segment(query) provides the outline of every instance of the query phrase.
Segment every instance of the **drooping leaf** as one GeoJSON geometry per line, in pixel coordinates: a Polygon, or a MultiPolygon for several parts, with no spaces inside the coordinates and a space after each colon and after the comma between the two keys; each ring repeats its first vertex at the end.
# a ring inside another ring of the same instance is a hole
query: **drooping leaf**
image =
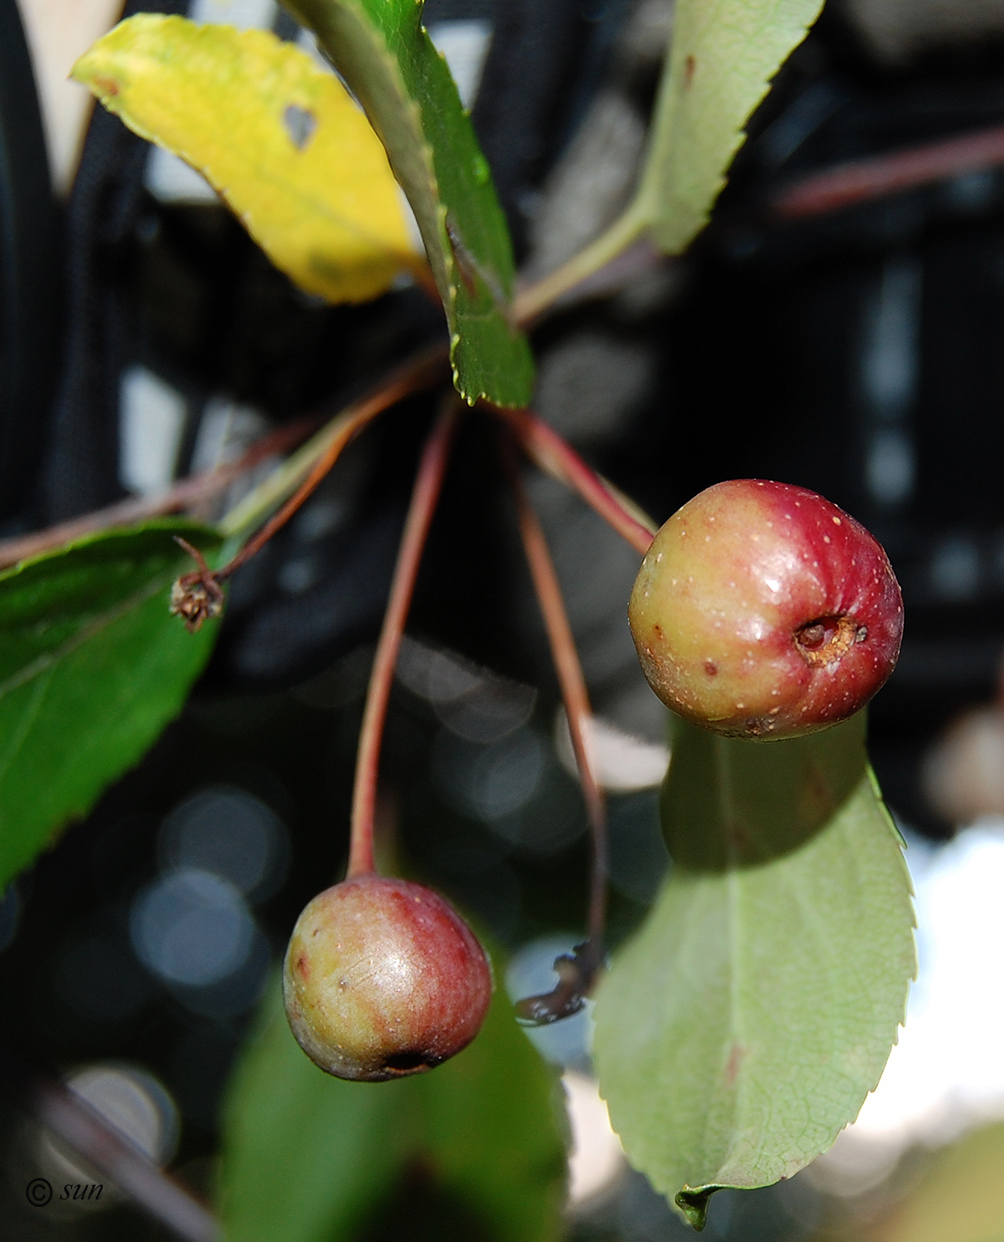
{"type": "Polygon", "coordinates": [[[510,239],[488,166],[443,57],[436,50],[422,24],[422,0],[285,0],[287,7],[312,30],[361,103],[385,146],[393,169],[413,208],[447,315],[456,388],[471,402],[480,397],[504,406],[525,406],[532,393],[533,365],[527,341],[511,322],[509,308],[513,282],[513,259],[510,239]]]}
{"type": "Polygon", "coordinates": [[[485,1231],[501,1242],[548,1242],[561,1236],[567,1161],[564,1141],[555,1120],[563,1106],[556,1077],[515,1022],[512,1005],[504,989],[498,987],[484,1028],[471,1046],[435,1071],[413,1080],[419,1104],[424,1157],[434,1169],[441,1186],[461,1200],[485,1223],[485,1231]]]}
{"type": "Polygon", "coordinates": [[[179,532],[208,553],[220,542],[217,533],[187,521],[160,520],[127,530],[86,537],[66,549],[32,559],[0,575],[0,888],[32,861],[69,819],[86,814],[106,785],[134,764],[181,708],[191,685],[209,657],[217,626],[209,624],[197,635],[188,634],[177,618],[168,614],[168,589],[173,579],[191,565],[170,536],[179,532]]]}
{"type": "Polygon", "coordinates": [[[629,1159],[700,1228],[711,1192],[722,1187],[753,1188],[791,1176],[829,1146],[877,1083],[903,1018],[908,982],[915,972],[911,887],[897,834],[881,802],[864,750],[864,719],[860,716],[810,737],[765,743],[725,739],[680,722],[663,797],[664,826],[674,863],[668,882],[639,934],[618,954],[597,995],[595,1053],[601,1089],[629,1159]]]}
{"type": "Polygon", "coordinates": [[[78,62],[72,74],[137,133],[182,157],[215,187],[273,262],[304,290],[333,302],[367,300],[384,292],[402,269],[416,264],[396,184],[381,143],[339,79],[317,66],[305,52],[265,31],[197,24],[177,16],[141,13],[119,24],[78,62]]]}
{"type": "Polygon", "coordinates": [[[406,1080],[376,1085],[347,1082],[331,1077],[316,1067],[297,1046],[286,1021],[278,978],[266,993],[259,1029],[251,1041],[231,1083],[224,1115],[223,1158],[219,1185],[221,1214],[229,1242],[336,1242],[354,1237],[401,1173],[415,1137],[407,1129],[410,1083],[406,1080]]]}
{"type": "Polygon", "coordinates": [[[802,39],[822,8],[822,0],[676,0],[672,43],[657,101],[651,141],[637,205],[648,220],[651,237],[665,253],[681,253],[705,223],[724,182],[727,170],[743,139],[744,126],[783,62],[802,39]]]}
{"type": "Polygon", "coordinates": [[[560,1236],[565,1170],[564,1146],[556,1119],[554,1078],[516,1024],[504,992],[497,992],[483,1030],[471,1046],[448,1063],[427,1074],[382,1084],[348,1083],[326,1076],[307,1059],[288,1032],[277,981],[266,999],[263,1024],[231,1083],[226,1111],[220,1195],[227,1242],[345,1242],[362,1234],[397,1191],[407,1194],[409,1173],[420,1172],[424,1190],[460,1205],[465,1220],[476,1222],[479,1235],[501,1242],[547,1242],[560,1236]]]}

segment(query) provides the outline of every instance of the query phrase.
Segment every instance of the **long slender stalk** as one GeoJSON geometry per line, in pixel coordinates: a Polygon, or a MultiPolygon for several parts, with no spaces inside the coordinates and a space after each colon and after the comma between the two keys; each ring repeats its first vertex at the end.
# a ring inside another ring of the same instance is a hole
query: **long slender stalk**
{"type": "Polygon", "coordinates": [[[586,684],[560,586],[543,530],[527,494],[512,454],[505,452],[506,464],[522,540],[547,632],[552,656],[564,703],[592,838],[593,850],[589,910],[589,938],[591,951],[586,955],[594,971],[601,959],[605,917],[608,861],[607,815],[604,795],[597,776],[591,738],[592,713],[586,684]]]}
{"type": "Polygon", "coordinates": [[[865,202],[968,173],[1001,166],[1004,162],[1004,126],[995,126],[856,160],[842,162],[784,185],[772,195],[769,205],[772,215],[786,220],[803,219],[834,212],[865,202]]]}
{"type": "Polygon", "coordinates": [[[162,492],[151,496],[132,497],[102,509],[69,520],[41,531],[0,541],[0,567],[11,565],[98,531],[180,511],[218,495],[240,477],[268,458],[288,451],[313,430],[319,419],[311,415],[280,427],[256,441],[236,460],[180,480],[162,492]]]}
{"type": "Polygon", "coordinates": [[[376,416],[438,375],[445,361],[445,351],[439,346],[420,354],[394,371],[388,379],[365,397],[346,408],[259,488],[224,518],[220,525],[224,535],[235,535],[253,527],[285,494],[293,493],[276,513],[216,577],[226,577],[253,556],[297,511],[325,477],[351,439],[376,416]]]}
{"type": "Polygon", "coordinates": [[[459,399],[451,393],[424,447],[418,469],[393,576],[389,597],[371,671],[358,748],[351,817],[351,840],[347,877],[351,878],[374,871],[373,836],[379,754],[395,666],[422,554],[438,499],[460,410],[459,399]]]}
{"type": "Polygon", "coordinates": [[[42,1123],[82,1155],[98,1172],[107,1177],[149,1215],[185,1242],[221,1242],[222,1231],[217,1221],[206,1209],[141,1153],[84,1100],[60,1084],[48,1083],[37,1087],[34,1097],[35,1113],[42,1123]]]}
{"type": "Polygon", "coordinates": [[[514,299],[512,308],[514,321],[521,325],[529,324],[562,297],[606,266],[642,236],[647,224],[647,218],[639,209],[636,201],[596,239],[554,271],[535,283],[520,290],[514,299]]]}
{"type": "Polygon", "coordinates": [[[128,1140],[107,1119],[75,1091],[0,1044],[0,1095],[17,1109],[25,1111],[75,1151],[102,1176],[134,1200],[135,1204],[169,1231],[187,1242],[217,1242],[223,1236],[218,1222],[204,1206],[128,1140]]]}
{"type": "Polygon", "coordinates": [[[510,410],[496,409],[496,413],[510,427],[524,451],[543,470],[574,490],[615,530],[634,548],[642,554],[646,553],[657,530],[656,524],[616,488],[596,473],[557,432],[531,410],[510,410]]]}

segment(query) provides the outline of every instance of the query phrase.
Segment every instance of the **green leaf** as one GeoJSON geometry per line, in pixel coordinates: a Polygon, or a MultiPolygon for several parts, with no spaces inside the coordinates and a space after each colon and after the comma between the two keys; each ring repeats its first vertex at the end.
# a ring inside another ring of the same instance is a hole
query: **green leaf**
{"type": "Polygon", "coordinates": [[[402,268],[416,266],[397,186],[380,142],[342,84],[303,51],[265,31],[197,24],[180,17],[141,13],[119,24],[78,61],[72,74],[138,134],[181,156],[211,182],[273,262],[304,290],[333,302],[368,300],[386,291],[402,268]]]}
{"type": "Polygon", "coordinates": [[[292,13],[312,30],[360,102],[385,146],[394,172],[411,203],[448,318],[455,385],[470,403],[481,397],[503,406],[525,406],[531,398],[534,366],[526,339],[512,323],[509,308],[513,285],[513,258],[507,226],[492,183],[490,171],[446,65],[421,24],[422,0],[283,0],[292,13]]]}
{"type": "Polygon", "coordinates": [[[828,1147],[877,1083],[904,1014],[908,982],[915,972],[911,887],[897,834],[881,802],[864,750],[864,717],[807,737],[766,743],[725,739],[679,721],[663,799],[663,820],[675,867],[640,933],[617,955],[596,999],[595,1056],[600,1086],[629,1158],[700,1229],[710,1194],[718,1188],[754,1188],[791,1176],[828,1147]]]}
{"type": "Polygon", "coordinates": [[[232,1082],[225,1114],[221,1204],[228,1242],[338,1242],[360,1236],[395,1189],[407,1186],[407,1173],[418,1168],[435,1191],[461,1204],[495,1242],[550,1242],[560,1236],[566,1156],[554,1106],[555,1079],[516,1024],[506,994],[498,990],[482,1032],[468,1049],[431,1073],[382,1084],[348,1083],[325,1075],[306,1058],[287,1029],[277,980],[267,997],[262,1024],[232,1082]]]}
{"type": "Polygon", "coordinates": [[[648,220],[652,238],[665,253],[679,254],[702,228],[725,181],[726,172],[743,139],[745,123],[766,92],[775,73],[804,36],[822,8],[822,0],[677,0],[670,53],[660,86],[650,147],[635,209],[648,220]]]}
{"type": "Polygon", "coordinates": [[[565,1109],[555,1073],[547,1066],[516,1022],[506,990],[498,987],[483,1029],[470,1047],[433,1072],[413,1079],[421,1113],[422,1151],[444,1189],[454,1194],[484,1220],[487,1232],[499,1242],[549,1242],[562,1236],[562,1210],[565,1199],[567,1163],[565,1141],[555,1120],[565,1109]]]}
{"type": "Polygon", "coordinates": [[[217,533],[187,521],[161,520],[138,527],[90,536],[60,551],[29,560],[0,576],[0,888],[33,860],[68,820],[85,814],[110,782],[136,762],[180,709],[191,686],[209,656],[216,628],[213,624],[193,636],[168,611],[168,588],[187,561],[170,536],[177,531],[208,552],[220,543],[217,533]]]}
{"type": "Polygon", "coordinates": [[[223,1157],[219,1188],[227,1242],[329,1242],[354,1237],[399,1176],[414,1139],[406,1128],[411,1084],[406,1080],[375,1085],[347,1082],[328,1076],[309,1060],[295,1042],[286,1021],[278,977],[268,990],[258,1031],[252,1039],[230,1086],[224,1116],[223,1157]]]}

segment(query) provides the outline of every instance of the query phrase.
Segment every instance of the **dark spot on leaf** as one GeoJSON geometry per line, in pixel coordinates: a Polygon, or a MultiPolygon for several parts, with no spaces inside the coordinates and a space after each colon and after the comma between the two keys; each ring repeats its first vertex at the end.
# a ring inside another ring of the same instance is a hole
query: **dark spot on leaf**
{"type": "Polygon", "coordinates": [[[735,1043],[731,1050],[729,1060],[726,1066],[724,1075],[726,1084],[730,1086],[735,1082],[742,1063],[746,1055],[747,1051],[742,1045],[735,1043]]]}
{"type": "Polygon", "coordinates": [[[296,960],[296,968],[298,972],[305,981],[309,980],[310,970],[309,960],[305,952],[301,951],[296,960]]]}
{"type": "Polygon", "coordinates": [[[448,240],[457,265],[458,271],[469,296],[475,297],[477,292],[477,286],[475,278],[477,267],[476,262],[464,243],[456,226],[448,214],[445,224],[448,240]]]}
{"type": "Polygon", "coordinates": [[[718,674],[718,668],[715,662],[708,658],[704,663],[704,670],[707,676],[714,677],[718,674]]]}
{"type": "Polygon", "coordinates": [[[311,138],[317,127],[318,121],[314,113],[295,104],[288,104],[283,113],[283,123],[291,140],[298,150],[303,150],[311,138]]]}
{"type": "Polygon", "coordinates": [[[737,857],[745,857],[751,846],[749,834],[745,825],[740,820],[731,820],[726,827],[727,838],[731,854],[737,857]]]}
{"type": "Polygon", "coordinates": [[[691,54],[686,57],[684,64],[684,88],[688,90],[691,86],[696,72],[696,58],[691,54]]]}
{"type": "Polygon", "coordinates": [[[116,80],[104,77],[95,77],[93,81],[98,90],[106,95],[115,96],[119,95],[119,86],[116,80]]]}

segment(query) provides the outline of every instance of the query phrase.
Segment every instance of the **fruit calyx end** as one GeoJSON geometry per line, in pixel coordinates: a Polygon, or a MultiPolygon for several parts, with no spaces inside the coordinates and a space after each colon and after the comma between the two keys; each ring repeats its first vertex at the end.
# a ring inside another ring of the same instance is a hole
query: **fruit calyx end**
{"type": "Polygon", "coordinates": [[[807,664],[814,667],[836,663],[857,643],[867,639],[867,627],[860,625],[855,618],[847,614],[836,616],[826,616],[817,618],[798,628],[794,634],[794,642],[800,654],[807,664]]]}

